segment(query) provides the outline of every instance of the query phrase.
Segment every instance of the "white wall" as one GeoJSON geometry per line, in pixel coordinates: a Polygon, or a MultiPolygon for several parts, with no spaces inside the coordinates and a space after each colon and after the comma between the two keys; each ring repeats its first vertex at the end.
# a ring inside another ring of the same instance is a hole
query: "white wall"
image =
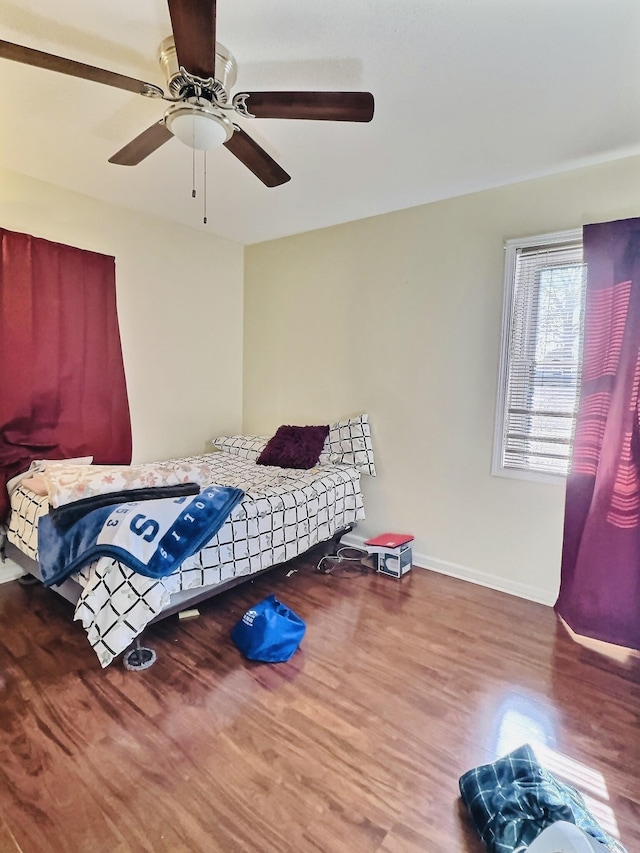
{"type": "Polygon", "coordinates": [[[0,170],[0,226],[115,256],[118,310],[131,413],[134,445],[134,461],[146,461],[203,451],[208,438],[240,427],[242,414],[242,366],[243,248],[237,244],[115,207],[24,176],[0,170]]]}
{"type": "Polygon", "coordinates": [[[244,432],[270,432],[281,423],[324,423],[363,411],[369,412],[379,473],[375,480],[363,476],[368,520],[357,529],[362,536],[394,529],[415,533],[415,553],[422,564],[551,603],[558,589],[564,501],[564,487],[493,477],[490,473],[502,309],[504,240],[577,227],[585,223],[640,215],[640,157],[630,159],[467,196],[249,247],[245,255],[244,432]]]}

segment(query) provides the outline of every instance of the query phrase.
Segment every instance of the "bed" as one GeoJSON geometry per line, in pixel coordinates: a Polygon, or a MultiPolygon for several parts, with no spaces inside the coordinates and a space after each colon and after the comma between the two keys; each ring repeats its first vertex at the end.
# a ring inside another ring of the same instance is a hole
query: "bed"
{"type": "MultiPolygon", "coordinates": [[[[305,470],[275,466],[259,465],[256,461],[267,441],[264,437],[229,436],[214,440],[218,452],[161,463],[168,466],[176,464],[199,472],[201,486],[206,482],[243,489],[244,495],[215,536],[171,574],[161,579],[148,578],[110,557],[102,557],[78,570],[61,584],[51,588],[75,604],[75,619],[81,622],[103,668],[134,642],[148,624],[184,609],[276,565],[281,564],[323,542],[331,541],[364,517],[360,472],[374,473],[369,437],[364,455],[360,442],[356,442],[357,454],[345,451],[354,442],[345,440],[343,432],[341,448],[328,442],[316,466],[305,470]]],[[[34,577],[42,579],[38,558],[38,520],[49,511],[49,497],[35,493],[20,481],[10,494],[11,508],[6,534],[6,554],[34,577]]]]}

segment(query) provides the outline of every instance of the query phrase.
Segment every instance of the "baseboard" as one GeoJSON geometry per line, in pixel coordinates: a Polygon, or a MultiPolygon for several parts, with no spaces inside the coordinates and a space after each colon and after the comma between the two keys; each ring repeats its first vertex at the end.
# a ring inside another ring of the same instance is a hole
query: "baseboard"
{"type": "MultiPolygon", "coordinates": [[[[555,598],[549,592],[540,588],[514,581],[508,581],[501,577],[471,569],[457,564],[422,555],[413,550],[412,563],[414,567],[422,568],[483,586],[522,598],[550,606],[554,604],[555,598]]],[[[25,571],[11,559],[6,558],[5,562],[0,564],[0,584],[14,580],[24,575],[25,571]]],[[[362,548],[364,544],[364,538],[352,533],[343,536],[341,542],[346,545],[362,548]]]]}
{"type": "Polygon", "coordinates": [[[4,562],[0,562],[0,584],[12,581],[17,579],[25,574],[25,571],[11,559],[5,558],[4,562]]]}
{"type": "MultiPolygon", "coordinates": [[[[414,567],[426,569],[512,595],[549,606],[554,605],[555,597],[546,590],[535,586],[508,580],[502,577],[431,557],[418,553],[414,549],[411,562],[414,567]]],[[[341,541],[344,544],[359,548],[364,548],[364,538],[355,534],[351,533],[344,536],[341,541]]]]}

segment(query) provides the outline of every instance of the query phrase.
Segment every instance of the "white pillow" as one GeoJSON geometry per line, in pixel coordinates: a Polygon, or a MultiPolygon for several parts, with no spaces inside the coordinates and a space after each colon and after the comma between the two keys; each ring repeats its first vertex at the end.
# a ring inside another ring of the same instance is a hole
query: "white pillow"
{"type": "MultiPolygon", "coordinates": [[[[330,425],[329,433],[317,464],[330,464],[343,463],[356,466],[361,472],[376,476],[374,457],[367,414],[363,414],[330,425]]],[[[254,461],[260,456],[270,437],[262,436],[231,435],[218,437],[212,440],[213,446],[222,451],[254,461]]]]}
{"type": "Polygon", "coordinates": [[[354,465],[363,473],[376,476],[374,457],[369,424],[367,413],[330,425],[329,433],[319,460],[319,464],[329,464],[342,463],[354,465]]]}
{"type": "Polygon", "coordinates": [[[255,436],[234,435],[230,436],[222,436],[212,440],[213,446],[220,450],[236,456],[255,461],[260,455],[269,440],[269,437],[263,436],[255,436]]]}

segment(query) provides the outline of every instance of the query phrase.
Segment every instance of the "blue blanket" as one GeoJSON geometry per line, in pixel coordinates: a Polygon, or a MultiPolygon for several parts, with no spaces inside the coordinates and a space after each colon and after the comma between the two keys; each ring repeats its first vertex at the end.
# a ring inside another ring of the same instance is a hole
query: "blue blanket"
{"type": "Polygon", "coordinates": [[[66,529],[58,527],[47,515],[41,517],[38,526],[38,550],[43,582],[47,586],[61,583],[73,572],[102,556],[112,557],[135,571],[152,578],[164,577],[172,572],[187,558],[198,550],[216,534],[234,508],[243,498],[244,492],[238,488],[210,486],[196,496],[130,502],[92,510],[66,529]]]}

